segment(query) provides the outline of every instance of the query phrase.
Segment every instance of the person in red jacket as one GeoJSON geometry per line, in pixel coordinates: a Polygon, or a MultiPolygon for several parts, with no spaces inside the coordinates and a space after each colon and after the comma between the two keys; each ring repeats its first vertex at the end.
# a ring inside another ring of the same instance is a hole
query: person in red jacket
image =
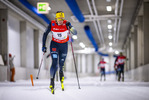
{"type": "Polygon", "coordinates": [[[121,73],[122,75],[122,81],[124,81],[124,66],[126,58],[123,54],[122,51],[119,56],[118,56],[116,60],[118,63],[118,67],[117,65],[118,69],[117,67],[118,73],[118,81],[120,81],[121,77],[121,73]]]}
{"type": "Polygon", "coordinates": [[[102,81],[102,77],[104,74],[104,82],[106,79],[105,71],[105,67],[106,61],[105,63],[104,58],[102,58],[102,59],[98,64],[98,69],[100,69],[101,77],[100,81],[102,81]]]}
{"type": "Polygon", "coordinates": [[[54,94],[54,89],[55,83],[54,84],[55,75],[57,70],[58,64],[59,66],[59,71],[61,86],[63,92],[64,90],[64,83],[63,85],[64,77],[64,65],[67,54],[68,48],[68,41],[70,36],[69,35],[69,29],[70,31],[73,35],[76,35],[77,33],[76,29],[73,27],[69,21],[65,20],[65,16],[63,11],[57,11],[56,14],[55,20],[52,20],[49,24],[45,32],[44,31],[42,46],[42,51],[45,53],[47,51],[46,42],[47,37],[50,31],[52,34],[52,39],[50,45],[50,55],[52,59],[52,64],[50,70],[50,77],[51,79],[50,86],[49,86],[51,90],[52,94],[54,94]]]}

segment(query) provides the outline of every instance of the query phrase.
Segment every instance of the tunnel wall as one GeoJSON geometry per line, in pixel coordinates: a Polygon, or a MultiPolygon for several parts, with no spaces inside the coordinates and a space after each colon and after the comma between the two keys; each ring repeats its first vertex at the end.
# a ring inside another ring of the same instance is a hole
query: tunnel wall
{"type": "Polygon", "coordinates": [[[4,81],[7,80],[7,66],[0,66],[0,81],[4,81]]]}
{"type": "Polygon", "coordinates": [[[130,70],[129,72],[125,73],[126,76],[130,78],[134,81],[140,81],[149,82],[149,64],[145,65],[139,67],[135,69],[130,70]]]}
{"type": "MultiPolygon", "coordinates": [[[[4,45],[7,47],[8,47],[8,53],[11,53],[13,57],[15,55],[14,61],[15,71],[15,80],[23,80],[30,79],[30,74],[33,74],[33,77],[36,78],[38,70],[38,68],[40,65],[40,64],[43,54],[42,49],[41,51],[42,45],[42,41],[43,31],[39,29],[35,26],[26,20],[25,20],[20,16],[16,14],[12,11],[8,11],[8,21],[7,19],[8,26],[7,24],[8,30],[8,45],[4,45]],[[35,67],[35,60],[34,62],[36,55],[35,57],[34,52],[38,52],[35,54],[39,55],[38,57],[39,61],[38,62],[37,67],[35,67]],[[38,50],[35,50],[35,45],[36,45],[38,50]],[[34,43],[36,38],[37,42],[38,43],[34,43]],[[40,34],[36,36],[38,37],[35,37],[35,34],[40,34]],[[35,31],[36,29],[36,33],[35,31]]],[[[48,51],[46,55],[45,55],[43,59],[44,59],[41,67],[39,78],[43,79],[48,78],[50,77],[49,70],[50,64],[47,64],[52,60],[46,59],[46,57],[49,52],[49,40],[47,45],[48,49],[48,51]]],[[[0,81],[10,81],[10,67],[8,66],[0,66],[0,81]]],[[[48,36],[47,40],[48,40],[50,36],[48,36]]]]}

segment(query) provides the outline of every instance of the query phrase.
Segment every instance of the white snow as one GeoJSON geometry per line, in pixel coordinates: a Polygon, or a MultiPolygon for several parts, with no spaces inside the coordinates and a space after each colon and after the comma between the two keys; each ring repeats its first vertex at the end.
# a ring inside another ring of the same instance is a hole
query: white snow
{"type": "Polygon", "coordinates": [[[16,83],[8,82],[1,82],[0,85],[0,100],[149,100],[149,82],[133,82],[130,80],[126,80],[126,82],[116,82],[114,76],[108,76],[107,79],[107,81],[104,81],[100,82],[100,77],[88,77],[80,78],[80,83],[81,89],[78,89],[78,87],[76,78],[71,78],[67,79],[66,77],[64,84],[65,88],[65,91],[61,91],[61,87],[60,82],[56,82],[55,87],[55,93],[54,95],[50,93],[49,86],[50,81],[48,80],[43,80],[39,79],[39,80],[34,79],[34,85],[36,86],[31,86],[31,82],[30,80],[24,81],[26,80],[21,80],[14,82],[16,83]]]}

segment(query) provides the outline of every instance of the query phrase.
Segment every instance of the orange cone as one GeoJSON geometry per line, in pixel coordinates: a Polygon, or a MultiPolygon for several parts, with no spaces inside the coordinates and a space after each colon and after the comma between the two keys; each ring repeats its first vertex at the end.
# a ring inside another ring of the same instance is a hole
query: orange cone
{"type": "Polygon", "coordinates": [[[31,74],[30,76],[32,84],[32,86],[34,86],[33,79],[33,75],[31,74]]]}

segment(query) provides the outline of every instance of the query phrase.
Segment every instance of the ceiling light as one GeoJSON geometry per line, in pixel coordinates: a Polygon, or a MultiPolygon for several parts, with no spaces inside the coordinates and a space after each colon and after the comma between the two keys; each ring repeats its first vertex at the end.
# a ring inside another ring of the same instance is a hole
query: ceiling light
{"type": "Polygon", "coordinates": [[[109,23],[109,24],[113,22],[109,19],[108,21],[107,19],[107,23],[109,23]]]}
{"type": "Polygon", "coordinates": [[[111,2],[111,0],[106,0],[107,2],[111,2]]]}
{"type": "Polygon", "coordinates": [[[109,35],[108,38],[111,39],[114,37],[111,35],[109,35]]]}
{"type": "Polygon", "coordinates": [[[109,46],[112,46],[112,42],[111,43],[110,41],[109,46]]]}
{"type": "Polygon", "coordinates": [[[72,37],[73,39],[77,39],[77,35],[73,35],[72,37]]]}
{"type": "Polygon", "coordinates": [[[51,10],[51,7],[48,7],[48,10],[51,10]]]}
{"type": "Polygon", "coordinates": [[[110,6],[106,6],[107,11],[112,11],[112,7],[110,6]]]}
{"type": "Polygon", "coordinates": [[[108,27],[107,25],[108,29],[112,29],[112,25],[108,25],[108,27]]]}
{"type": "Polygon", "coordinates": [[[80,42],[79,44],[82,48],[86,48],[85,47],[84,43],[80,42]]]}
{"type": "Polygon", "coordinates": [[[115,54],[119,54],[119,50],[118,52],[116,49],[115,54]]]}
{"type": "Polygon", "coordinates": [[[113,48],[111,46],[109,49],[109,52],[112,52],[113,50],[113,48]]]}

